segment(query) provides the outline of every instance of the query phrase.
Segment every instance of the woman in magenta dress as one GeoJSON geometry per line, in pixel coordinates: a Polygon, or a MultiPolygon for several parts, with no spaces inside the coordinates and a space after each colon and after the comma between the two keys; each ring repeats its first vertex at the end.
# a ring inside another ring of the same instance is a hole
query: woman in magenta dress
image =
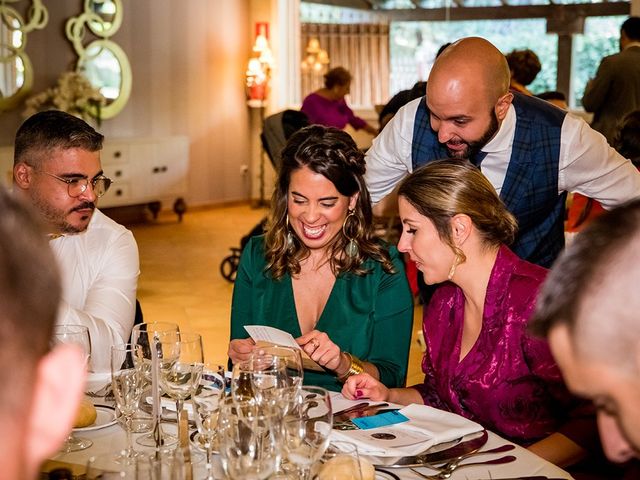
{"type": "Polygon", "coordinates": [[[362,129],[373,135],[377,135],[377,129],[369,124],[363,119],[356,116],[346,102],[345,97],[349,93],[352,78],[350,73],[342,67],[337,67],[332,69],[324,75],[325,86],[307,96],[304,100],[301,109],[307,116],[311,124],[316,124],[343,129],[349,124],[356,130],[362,129]]]}
{"type": "Polygon", "coordinates": [[[568,393],[545,340],[527,334],[527,322],[532,313],[538,291],[547,273],[545,269],[520,259],[506,246],[514,239],[517,228],[515,218],[507,211],[487,179],[471,164],[457,160],[443,160],[428,164],[407,177],[399,188],[399,209],[404,229],[397,248],[415,261],[427,284],[442,283],[425,309],[423,323],[426,350],[422,364],[425,377],[424,383],[407,388],[389,389],[365,374],[352,376],[345,383],[343,394],[350,399],[368,398],[401,404],[422,403],[466,417],[511,440],[526,446],[537,454],[560,466],[570,465],[584,456],[585,450],[581,444],[596,435],[593,413],[568,393]]]}

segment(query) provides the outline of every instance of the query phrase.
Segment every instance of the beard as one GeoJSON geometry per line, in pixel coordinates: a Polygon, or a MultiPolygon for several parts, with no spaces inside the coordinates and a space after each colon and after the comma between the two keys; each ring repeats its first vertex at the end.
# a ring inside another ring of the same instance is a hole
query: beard
{"type": "Polygon", "coordinates": [[[492,138],[499,129],[499,123],[495,111],[492,110],[490,116],[490,123],[487,129],[479,139],[474,141],[467,141],[461,140],[457,142],[451,142],[459,145],[463,144],[467,147],[462,150],[452,150],[445,146],[447,150],[449,158],[463,159],[472,160],[492,138]]]}
{"type": "Polygon", "coordinates": [[[85,231],[89,222],[80,227],[69,223],[65,217],[75,211],[85,209],[92,209],[91,213],[86,216],[89,221],[95,209],[95,203],[91,202],[84,202],[66,212],[64,210],[57,208],[52,205],[45,199],[33,196],[32,199],[34,204],[44,219],[55,230],[50,233],[75,234],[85,231]]]}

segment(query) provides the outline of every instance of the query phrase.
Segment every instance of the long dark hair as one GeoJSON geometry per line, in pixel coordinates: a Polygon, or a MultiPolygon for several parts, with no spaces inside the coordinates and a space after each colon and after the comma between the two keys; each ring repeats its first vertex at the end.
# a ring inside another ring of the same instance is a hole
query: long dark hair
{"type": "Polygon", "coordinates": [[[358,219],[349,235],[357,239],[359,253],[353,257],[345,256],[344,252],[348,239],[341,232],[329,246],[329,261],[334,274],[349,272],[362,275],[368,271],[361,266],[368,257],[381,262],[385,271],[393,273],[393,266],[388,253],[375,237],[373,231],[373,217],[369,194],[364,181],[365,166],[364,155],[357,147],[352,138],[345,132],[335,128],[313,125],[297,132],[289,140],[282,153],[282,164],[271,202],[271,209],[266,229],[265,242],[267,268],[275,279],[279,279],[287,272],[292,275],[300,272],[300,261],[306,259],[311,252],[293,233],[293,245],[290,249],[287,243],[287,236],[290,231],[287,221],[287,205],[289,185],[292,173],[304,167],[323,176],[333,183],[340,194],[349,197],[359,193],[354,212],[358,219]]]}

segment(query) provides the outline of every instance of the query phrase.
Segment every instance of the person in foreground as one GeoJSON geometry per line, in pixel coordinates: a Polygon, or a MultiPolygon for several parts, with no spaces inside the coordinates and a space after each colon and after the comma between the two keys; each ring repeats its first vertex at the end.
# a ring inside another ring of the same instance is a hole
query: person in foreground
{"type": "Polygon", "coordinates": [[[413,314],[412,298],[399,254],[395,248],[387,248],[373,236],[370,200],[363,179],[365,167],[363,155],[347,133],[333,128],[310,126],[293,135],[282,152],[282,165],[271,203],[271,208],[265,236],[253,237],[243,251],[233,292],[229,357],[233,363],[249,358],[256,346],[244,329],[245,325],[266,324],[290,332],[308,355],[327,371],[323,372],[305,372],[304,383],[339,391],[345,378],[362,370],[389,387],[404,385],[406,375],[413,314]]]}
{"type": "Polygon", "coordinates": [[[546,275],[546,269],[519,259],[507,246],[515,238],[517,223],[500,200],[488,180],[471,163],[454,160],[440,160],[420,168],[404,180],[399,189],[399,210],[404,230],[397,248],[415,261],[427,284],[443,283],[435,292],[424,313],[423,328],[426,345],[422,366],[425,376],[424,383],[407,388],[389,389],[367,374],[353,376],[346,381],[342,393],[349,399],[368,398],[402,404],[424,404],[464,416],[513,441],[525,445],[535,453],[560,466],[567,466],[580,459],[585,453],[580,444],[584,426],[595,420],[586,412],[581,412],[582,404],[566,390],[559,371],[544,340],[527,335],[526,326],[534,306],[537,292],[546,275]]]}
{"type": "Polygon", "coordinates": [[[350,91],[352,76],[344,67],[336,67],[327,72],[324,76],[325,86],[305,97],[301,109],[308,117],[310,123],[344,129],[348,124],[357,130],[363,129],[373,136],[378,133],[377,129],[369,124],[363,119],[356,116],[346,102],[345,97],[350,91]]]}
{"type": "Polygon", "coordinates": [[[625,462],[633,458],[640,458],[640,355],[640,322],[638,315],[640,300],[637,290],[640,280],[640,200],[635,200],[595,219],[579,234],[554,265],[543,287],[530,327],[533,333],[548,336],[551,348],[569,388],[580,396],[593,400],[598,410],[598,424],[605,453],[613,462],[625,462]]]}
{"type": "Polygon", "coordinates": [[[26,120],[17,131],[14,154],[14,188],[32,203],[46,224],[50,239],[49,243],[58,262],[62,276],[63,293],[58,316],[58,324],[82,324],[88,327],[92,346],[90,369],[96,372],[110,372],[110,345],[128,342],[134,320],[139,263],[137,246],[132,233],[96,209],[97,201],[108,189],[112,181],[103,174],[100,159],[103,137],[83,120],[62,111],[51,110],[37,113],[26,120]]]}
{"type": "MultiPolygon", "coordinates": [[[[390,193],[401,179],[420,165],[442,158],[468,159],[478,166],[494,187],[510,212],[516,217],[520,228],[511,249],[521,258],[548,268],[564,246],[565,203],[567,192],[576,191],[599,201],[608,209],[640,195],[640,175],[633,165],[610,147],[604,137],[590,127],[581,119],[574,117],[542,100],[509,91],[509,67],[503,54],[491,43],[481,38],[471,37],[459,40],[450,46],[437,58],[428,78],[426,97],[412,101],[399,111],[375,139],[367,154],[367,184],[374,202],[378,202],[390,193]]],[[[375,207],[378,213],[384,212],[386,201],[375,207]]]]}
{"type": "Polygon", "coordinates": [[[50,350],[50,342],[60,296],[60,281],[54,258],[48,246],[44,231],[31,212],[0,186],[0,298],[0,322],[2,326],[0,333],[0,399],[0,453],[1,477],[8,479],[35,479],[41,462],[58,449],[71,429],[82,394],[86,370],[83,353],[72,345],[58,345],[50,350]]]}

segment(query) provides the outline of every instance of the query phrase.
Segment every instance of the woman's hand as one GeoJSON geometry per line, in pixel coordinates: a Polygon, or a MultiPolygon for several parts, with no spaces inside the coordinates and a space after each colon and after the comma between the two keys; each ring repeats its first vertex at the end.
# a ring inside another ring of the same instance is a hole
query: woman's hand
{"type": "Polygon", "coordinates": [[[345,398],[352,400],[357,400],[367,398],[376,401],[384,401],[388,400],[390,391],[387,387],[367,373],[355,375],[348,378],[343,386],[342,393],[345,398]]]}
{"type": "Polygon", "coordinates": [[[343,357],[340,348],[334,343],[331,340],[327,334],[317,330],[313,330],[296,339],[296,341],[302,348],[315,362],[331,371],[335,371],[340,367],[343,357]]]}
{"type": "Polygon", "coordinates": [[[228,355],[231,360],[233,364],[243,361],[249,360],[252,353],[256,345],[252,338],[245,339],[235,339],[230,341],[228,351],[228,355]]]}

